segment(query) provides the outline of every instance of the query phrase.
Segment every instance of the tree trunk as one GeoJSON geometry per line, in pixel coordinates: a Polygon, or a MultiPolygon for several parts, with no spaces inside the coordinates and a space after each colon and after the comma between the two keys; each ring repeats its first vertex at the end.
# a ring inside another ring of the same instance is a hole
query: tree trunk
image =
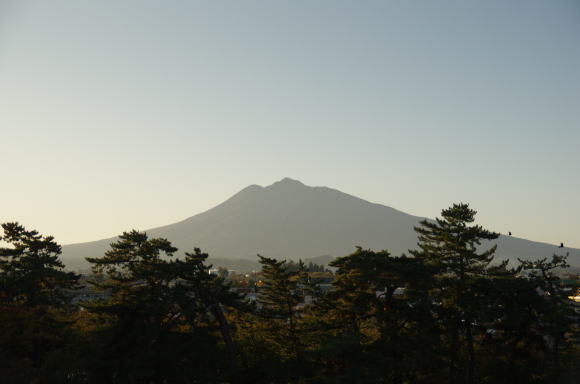
{"type": "Polygon", "coordinates": [[[236,357],[236,347],[231,335],[228,324],[227,320],[219,303],[215,303],[210,306],[211,312],[217,320],[219,324],[222,337],[226,346],[228,361],[232,383],[236,384],[240,383],[240,376],[237,362],[236,357]]]}
{"type": "Polygon", "coordinates": [[[560,356],[559,343],[558,336],[555,336],[554,339],[553,354],[554,352],[554,365],[552,369],[552,380],[554,384],[559,384],[560,380],[560,356]]]}
{"type": "Polygon", "coordinates": [[[461,322],[458,317],[455,319],[456,323],[456,328],[451,330],[449,335],[450,339],[449,360],[449,381],[456,383],[461,381],[461,371],[459,367],[460,365],[460,357],[458,352],[460,347],[460,342],[461,322]]]}
{"type": "Polygon", "coordinates": [[[467,384],[473,384],[475,369],[475,359],[474,344],[472,330],[471,318],[467,316],[466,321],[466,335],[467,341],[468,361],[467,380],[467,384]]]}

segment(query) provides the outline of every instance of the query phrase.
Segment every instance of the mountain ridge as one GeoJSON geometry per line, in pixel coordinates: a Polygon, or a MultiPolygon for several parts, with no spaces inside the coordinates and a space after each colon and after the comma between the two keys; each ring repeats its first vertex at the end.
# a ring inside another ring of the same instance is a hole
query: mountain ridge
{"type": "MultiPolygon", "coordinates": [[[[357,246],[373,249],[386,249],[396,255],[416,248],[417,238],[412,228],[425,218],[408,214],[385,205],[370,202],[332,188],[322,186],[312,187],[290,178],[285,178],[268,186],[250,185],[213,208],[175,223],[146,230],[150,237],[163,237],[169,239],[182,253],[198,247],[215,259],[236,259],[255,260],[258,253],[271,257],[296,260],[314,258],[322,255],[341,256],[352,252],[357,246]]],[[[559,250],[553,245],[503,235],[493,243],[498,243],[497,259],[533,259],[550,256],[559,250]]],[[[64,245],[62,259],[69,269],[80,269],[88,267],[84,257],[100,257],[117,237],[89,242],[64,245]]],[[[580,250],[568,248],[570,265],[580,266],[580,250]]]]}

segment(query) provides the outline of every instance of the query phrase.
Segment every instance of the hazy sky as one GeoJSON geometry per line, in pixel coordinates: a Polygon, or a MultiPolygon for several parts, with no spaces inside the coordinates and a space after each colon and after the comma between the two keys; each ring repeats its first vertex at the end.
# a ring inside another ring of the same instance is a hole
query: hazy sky
{"type": "Polygon", "coordinates": [[[267,185],[288,175],[310,185],[324,185],[416,215],[434,217],[453,202],[466,201],[479,211],[479,223],[491,229],[530,239],[580,247],[580,4],[577,0],[395,1],[119,1],[0,0],[0,221],[16,220],[67,243],[101,239],[132,228],[145,229],[178,221],[216,205],[249,184],[267,185]]]}

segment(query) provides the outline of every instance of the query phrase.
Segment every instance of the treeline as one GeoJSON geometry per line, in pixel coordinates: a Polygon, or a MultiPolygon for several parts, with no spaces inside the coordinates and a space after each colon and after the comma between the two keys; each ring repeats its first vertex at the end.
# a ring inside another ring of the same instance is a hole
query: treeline
{"type": "Polygon", "coordinates": [[[571,301],[561,289],[554,269],[567,267],[564,256],[512,265],[493,262],[495,247],[481,250],[481,241],[496,239],[498,235],[473,224],[475,212],[462,203],[443,210],[441,219],[420,222],[418,250],[399,256],[362,249],[331,262],[335,274],[331,290],[323,290],[312,277],[309,266],[260,256],[262,271],[255,303],[232,290],[224,274],[209,274],[208,255],[197,249],[180,258],[172,257],[177,250],[167,239],[151,238],[139,231],[124,232],[102,257],[89,258],[94,273],[87,284],[100,295],[78,302],[82,277],[66,271],[58,258],[62,248],[52,239],[13,223],[2,224],[0,256],[0,383],[441,383],[576,383],[579,376],[578,318],[571,301]]]}

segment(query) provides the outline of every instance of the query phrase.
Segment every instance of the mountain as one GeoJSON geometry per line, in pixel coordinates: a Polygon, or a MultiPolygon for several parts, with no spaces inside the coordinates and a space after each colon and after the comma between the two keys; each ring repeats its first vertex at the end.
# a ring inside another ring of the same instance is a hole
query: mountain
{"type": "MultiPolygon", "coordinates": [[[[288,177],[267,187],[251,185],[216,207],[177,223],[145,231],[151,236],[168,238],[181,252],[190,251],[195,246],[210,254],[210,258],[223,264],[223,259],[240,259],[255,262],[257,253],[271,257],[297,260],[322,256],[340,256],[348,254],[357,246],[378,250],[387,249],[393,254],[398,255],[416,247],[417,238],[413,228],[424,218],[410,215],[387,206],[372,203],[327,187],[310,187],[288,177]]],[[[534,259],[548,257],[560,250],[556,246],[502,235],[498,240],[498,259],[534,259]]],[[[63,260],[69,269],[80,269],[89,267],[84,258],[103,255],[115,238],[63,246],[63,260]]],[[[567,248],[558,253],[570,252],[569,263],[580,267],[580,250],[567,248]]]]}

